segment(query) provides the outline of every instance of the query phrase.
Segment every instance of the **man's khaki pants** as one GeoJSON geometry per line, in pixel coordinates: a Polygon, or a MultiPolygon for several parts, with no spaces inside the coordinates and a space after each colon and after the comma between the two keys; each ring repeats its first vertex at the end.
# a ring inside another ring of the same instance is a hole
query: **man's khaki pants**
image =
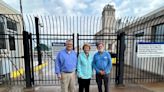
{"type": "Polygon", "coordinates": [[[71,73],[62,73],[61,75],[62,79],[61,80],[61,92],[75,92],[75,72],[71,73]]]}

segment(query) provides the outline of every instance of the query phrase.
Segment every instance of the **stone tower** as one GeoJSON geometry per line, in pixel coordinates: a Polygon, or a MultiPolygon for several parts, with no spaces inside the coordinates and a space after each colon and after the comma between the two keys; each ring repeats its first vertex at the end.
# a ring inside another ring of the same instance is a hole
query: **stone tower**
{"type": "MultiPolygon", "coordinates": [[[[108,4],[103,8],[102,17],[102,33],[105,35],[115,35],[116,33],[116,24],[115,13],[115,9],[113,5],[108,4]]],[[[114,40],[103,40],[103,41],[105,44],[105,48],[111,52],[116,52],[115,47],[116,42],[115,44],[116,41],[114,40]]],[[[116,36],[105,36],[104,39],[116,39],[116,36]]]]}
{"type": "Polygon", "coordinates": [[[109,33],[107,34],[114,33],[115,21],[115,9],[113,5],[108,4],[103,8],[102,17],[102,31],[103,29],[104,33],[109,33]]]}
{"type": "Polygon", "coordinates": [[[110,51],[111,52],[116,52],[116,48],[114,47],[116,47],[116,43],[117,43],[115,39],[116,39],[117,35],[116,34],[116,24],[115,13],[115,9],[113,5],[108,4],[103,8],[102,15],[102,29],[98,32],[95,34],[95,38],[93,39],[101,39],[103,40],[98,40],[96,41],[100,41],[104,42],[105,48],[105,49],[110,51]],[[97,36],[99,35],[105,35],[103,36],[97,36]]]}

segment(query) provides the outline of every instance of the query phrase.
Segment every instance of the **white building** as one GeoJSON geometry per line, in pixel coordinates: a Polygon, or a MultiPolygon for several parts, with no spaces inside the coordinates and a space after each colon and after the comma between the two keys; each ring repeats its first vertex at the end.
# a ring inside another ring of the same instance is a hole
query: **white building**
{"type": "Polygon", "coordinates": [[[4,1],[0,0],[0,66],[0,75],[6,74],[11,72],[17,69],[25,67],[24,66],[24,62],[22,56],[24,56],[23,49],[23,35],[21,35],[23,31],[22,20],[21,16],[18,11],[17,11],[5,3],[4,1]]]}

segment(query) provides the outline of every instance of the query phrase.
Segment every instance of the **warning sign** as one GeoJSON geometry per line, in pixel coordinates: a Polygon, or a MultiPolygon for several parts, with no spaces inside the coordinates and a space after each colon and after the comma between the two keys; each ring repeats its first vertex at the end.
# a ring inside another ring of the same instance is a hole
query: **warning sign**
{"type": "Polygon", "coordinates": [[[142,42],[138,43],[138,44],[137,48],[138,46],[137,55],[139,57],[164,57],[164,42],[160,43],[162,42],[157,43],[153,43],[147,42],[148,43],[143,42],[145,43],[142,42]]]}

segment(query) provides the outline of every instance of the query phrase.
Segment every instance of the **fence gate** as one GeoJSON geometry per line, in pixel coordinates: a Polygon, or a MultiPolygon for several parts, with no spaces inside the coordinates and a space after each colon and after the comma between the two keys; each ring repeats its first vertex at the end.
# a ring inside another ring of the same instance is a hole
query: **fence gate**
{"type": "MultiPolygon", "coordinates": [[[[98,41],[103,41],[105,44],[105,49],[114,54],[115,58],[114,57],[114,61],[116,61],[117,53],[117,35],[113,33],[107,34],[106,35],[97,33],[101,30],[102,25],[101,24],[101,18],[97,17],[62,17],[50,16],[52,17],[46,16],[47,17],[39,16],[40,17],[27,16],[28,21],[30,29],[34,29],[29,32],[33,33],[32,38],[32,44],[34,48],[32,52],[33,52],[33,66],[37,67],[33,67],[34,73],[34,85],[60,85],[60,82],[57,77],[55,73],[54,64],[55,66],[54,59],[55,59],[57,54],[61,49],[65,48],[64,44],[66,40],[71,39],[73,40],[74,46],[74,50],[78,53],[82,51],[81,48],[82,45],[87,42],[88,43],[92,45],[92,51],[90,51],[94,54],[96,52],[96,48],[95,43],[98,41]],[[35,24],[35,26],[31,26],[30,24],[35,24]]],[[[116,68],[115,64],[111,75],[111,83],[115,84],[114,83],[116,74],[115,72],[116,68]]],[[[92,80],[92,84],[96,84],[95,79],[94,77],[92,80]]],[[[113,63],[116,64],[116,63],[117,62],[113,63]]]]}

